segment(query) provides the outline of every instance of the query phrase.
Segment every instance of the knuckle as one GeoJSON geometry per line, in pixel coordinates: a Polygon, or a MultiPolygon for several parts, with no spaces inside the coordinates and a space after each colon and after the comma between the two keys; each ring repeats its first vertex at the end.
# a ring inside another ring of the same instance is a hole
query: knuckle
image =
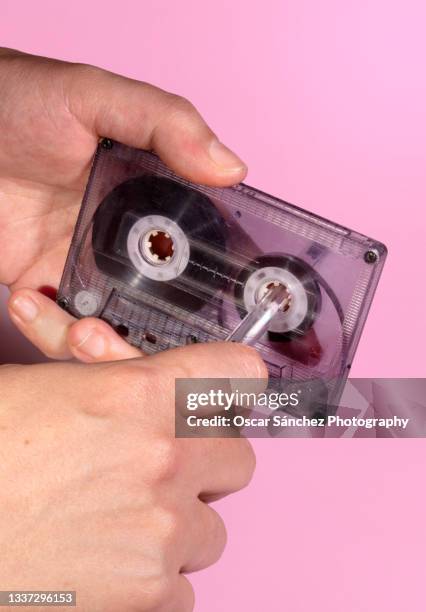
{"type": "Polygon", "coordinates": [[[175,380],[179,378],[194,378],[194,372],[189,363],[182,359],[180,362],[168,364],[166,368],[162,365],[151,363],[143,369],[146,380],[149,385],[149,391],[155,394],[156,399],[159,399],[166,403],[173,403],[175,384],[175,380]]]}
{"type": "Polygon", "coordinates": [[[124,582],[115,595],[115,599],[114,604],[111,610],[123,610],[123,602],[126,602],[126,609],[130,612],[140,612],[148,610],[155,612],[162,610],[172,597],[173,586],[172,581],[166,574],[151,575],[141,581],[130,584],[124,582]]]}
{"type": "Polygon", "coordinates": [[[149,476],[151,481],[158,482],[170,481],[176,476],[179,471],[181,463],[180,450],[176,440],[171,437],[163,437],[153,441],[150,448],[149,465],[149,476]]]}
{"type": "Polygon", "coordinates": [[[256,465],[256,457],[253,448],[246,438],[239,438],[237,439],[229,439],[223,440],[223,443],[230,443],[230,453],[233,463],[236,467],[233,473],[233,478],[235,490],[239,490],[247,486],[250,482],[254,473],[256,465]]]}
{"type": "Polygon", "coordinates": [[[210,513],[210,524],[208,528],[209,535],[211,539],[215,544],[217,552],[216,560],[219,559],[223,552],[226,545],[227,539],[227,533],[225,524],[221,516],[212,508],[208,506],[210,513]]]}
{"type": "Polygon", "coordinates": [[[148,365],[142,365],[142,370],[145,378],[150,381],[152,388],[156,390],[160,389],[167,381],[170,376],[169,368],[165,369],[164,366],[150,362],[148,365]]]}
{"type": "Polygon", "coordinates": [[[185,575],[180,574],[179,578],[181,590],[182,597],[181,598],[181,607],[178,612],[192,612],[194,608],[195,604],[195,594],[194,589],[191,583],[185,575]]]}
{"type": "Polygon", "coordinates": [[[87,93],[91,91],[95,91],[97,86],[103,82],[107,73],[102,69],[92,65],[83,63],[63,63],[63,86],[65,101],[70,111],[77,116],[83,116],[85,111],[87,111],[87,93]]]}
{"type": "Polygon", "coordinates": [[[191,101],[184,97],[176,94],[170,93],[168,99],[169,107],[173,113],[193,114],[197,112],[194,106],[191,101]]]}
{"type": "Polygon", "coordinates": [[[170,600],[172,593],[172,582],[166,575],[162,575],[155,578],[151,578],[144,586],[143,597],[144,595],[144,603],[149,605],[143,609],[160,610],[170,600]]]}
{"type": "Polygon", "coordinates": [[[82,79],[87,80],[85,79],[91,80],[98,77],[102,73],[102,69],[99,68],[90,64],[75,62],[77,63],[69,63],[65,65],[69,72],[70,76],[78,80],[82,79]]]}
{"type": "Polygon", "coordinates": [[[187,379],[194,378],[194,371],[192,367],[187,363],[183,360],[178,363],[173,364],[173,365],[169,370],[169,374],[173,380],[180,379],[187,379]]]}
{"type": "Polygon", "coordinates": [[[138,401],[138,405],[149,402],[149,406],[154,409],[157,415],[163,414],[168,414],[174,405],[174,394],[175,384],[172,372],[159,365],[147,364],[143,364],[134,371],[133,387],[133,392],[138,401]]]}
{"type": "Polygon", "coordinates": [[[256,465],[256,456],[253,449],[252,445],[245,439],[239,439],[241,451],[240,450],[242,457],[241,461],[242,471],[242,486],[247,486],[250,482],[252,478],[255,471],[256,465]]]}
{"type": "Polygon", "coordinates": [[[157,528],[158,538],[161,543],[163,554],[167,553],[170,546],[174,546],[176,542],[181,521],[177,511],[164,507],[156,507],[155,519],[157,528]]]}

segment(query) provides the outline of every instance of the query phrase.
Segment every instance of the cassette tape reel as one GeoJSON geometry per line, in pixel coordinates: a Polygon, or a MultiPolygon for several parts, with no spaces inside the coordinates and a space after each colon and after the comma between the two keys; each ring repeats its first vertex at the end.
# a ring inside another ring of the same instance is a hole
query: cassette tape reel
{"type": "Polygon", "coordinates": [[[97,316],[107,321],[131,342],[148,353],[190,343],[225,340],[272,287],[283,286],[287,298],[255,345],[266,361],[272,378],[300,380],[346,378],[386,256],[386,249],[383,244],[242,184],[231,188],[211,188],[192,184],[174,175],[155,155],[104,139],[98,147],[59,291],[59,303],[77,317],[97,316]]]}
{"type": "Polygon", "coordinates": [[[133,288],[151,292],[192,311],[201,309],[203,304],[210,294],[224,286],[226,264],[221,257],[226,248],[226,233],[222,218],[208,197],[166,178],[149,175],[130,179],[118,185],[103,199],[93,218],[92,246],[96,265],[99,270],[119,281],[124,281],[133,288]],[[197,294],[174,287],[170,282],[180,278],[181,284],[189,287],[195,283],[206,292],[203,300],[197,294]],[[206,244],[210,244],[210,249],[206,249],[206,244]]]}

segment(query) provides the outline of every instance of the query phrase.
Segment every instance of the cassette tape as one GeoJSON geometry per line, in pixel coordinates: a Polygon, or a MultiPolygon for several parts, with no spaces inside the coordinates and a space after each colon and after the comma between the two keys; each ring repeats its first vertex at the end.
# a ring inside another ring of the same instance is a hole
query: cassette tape
{"type": "Polygon", "coordinates": [[[287,297],[255,345],[267,364],[272,378],[298,380],[346,378],[386,257],[386,249],[383,244],[243,184],[228,188],[214,188],[193,184],[177,176],[153,154],[104,139],[98,146],[57,298],[60,304],[76,317],[95,316],[108,322],[131,343],[148,353],[197,342],[221,341],[228,338],[271,288],[280,287],[287,297]]]}

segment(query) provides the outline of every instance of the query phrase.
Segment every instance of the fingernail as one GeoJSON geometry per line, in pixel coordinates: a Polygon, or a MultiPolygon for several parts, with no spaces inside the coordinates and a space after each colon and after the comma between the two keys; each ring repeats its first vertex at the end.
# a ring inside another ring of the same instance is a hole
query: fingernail
{"type": "Polygon", "coordinates": [[[13,313],[14,314],[25,323],[30,323],[34,321],[38,315],[39,311],[39,307],[37,303],[29,297],[19,296],[10,303],[10,307],[13,313]]]}
{"type": "Polygon", "coordinates": [[[210,144],[209,151],[210,156],[213,162],[230,172],[234,172],[245,169],[246,166],[242,160],[226,146],[217,139],[213,139],[210,144]]]}
{"type": "Polygon", "coordinates": [[[105,336],[92,329],[78,341],[77,337],[77,343],[73,343],[74,348],[80,352],[90,357],[95,358],[99,358],[105,354],[106,346],[105,336]]]}

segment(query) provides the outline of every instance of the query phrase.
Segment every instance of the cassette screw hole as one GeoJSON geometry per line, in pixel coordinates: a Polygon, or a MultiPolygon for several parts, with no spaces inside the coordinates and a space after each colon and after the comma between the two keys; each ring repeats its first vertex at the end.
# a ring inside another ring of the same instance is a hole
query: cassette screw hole
{"type": "Polygon", "coordinates": [[[364,253],[364,261],[369,264],[372,264],[377,262],[379,257],[377,251],[373,250],[369,250],[364,253]]]}
{"type": "Polygon", "coordinates": [[[152,344],[156,344],[157,340],[157,339],[155,335],[149,332],[146,332],[143,337],[143,339],[152,344]]]}
{"type": "Polygon", "coordinates": [[[70,303],[68,299],[64,297],[62,297],[57,300],[57,303],[62,309],[67,310],[69,307],[70,303]]]}

